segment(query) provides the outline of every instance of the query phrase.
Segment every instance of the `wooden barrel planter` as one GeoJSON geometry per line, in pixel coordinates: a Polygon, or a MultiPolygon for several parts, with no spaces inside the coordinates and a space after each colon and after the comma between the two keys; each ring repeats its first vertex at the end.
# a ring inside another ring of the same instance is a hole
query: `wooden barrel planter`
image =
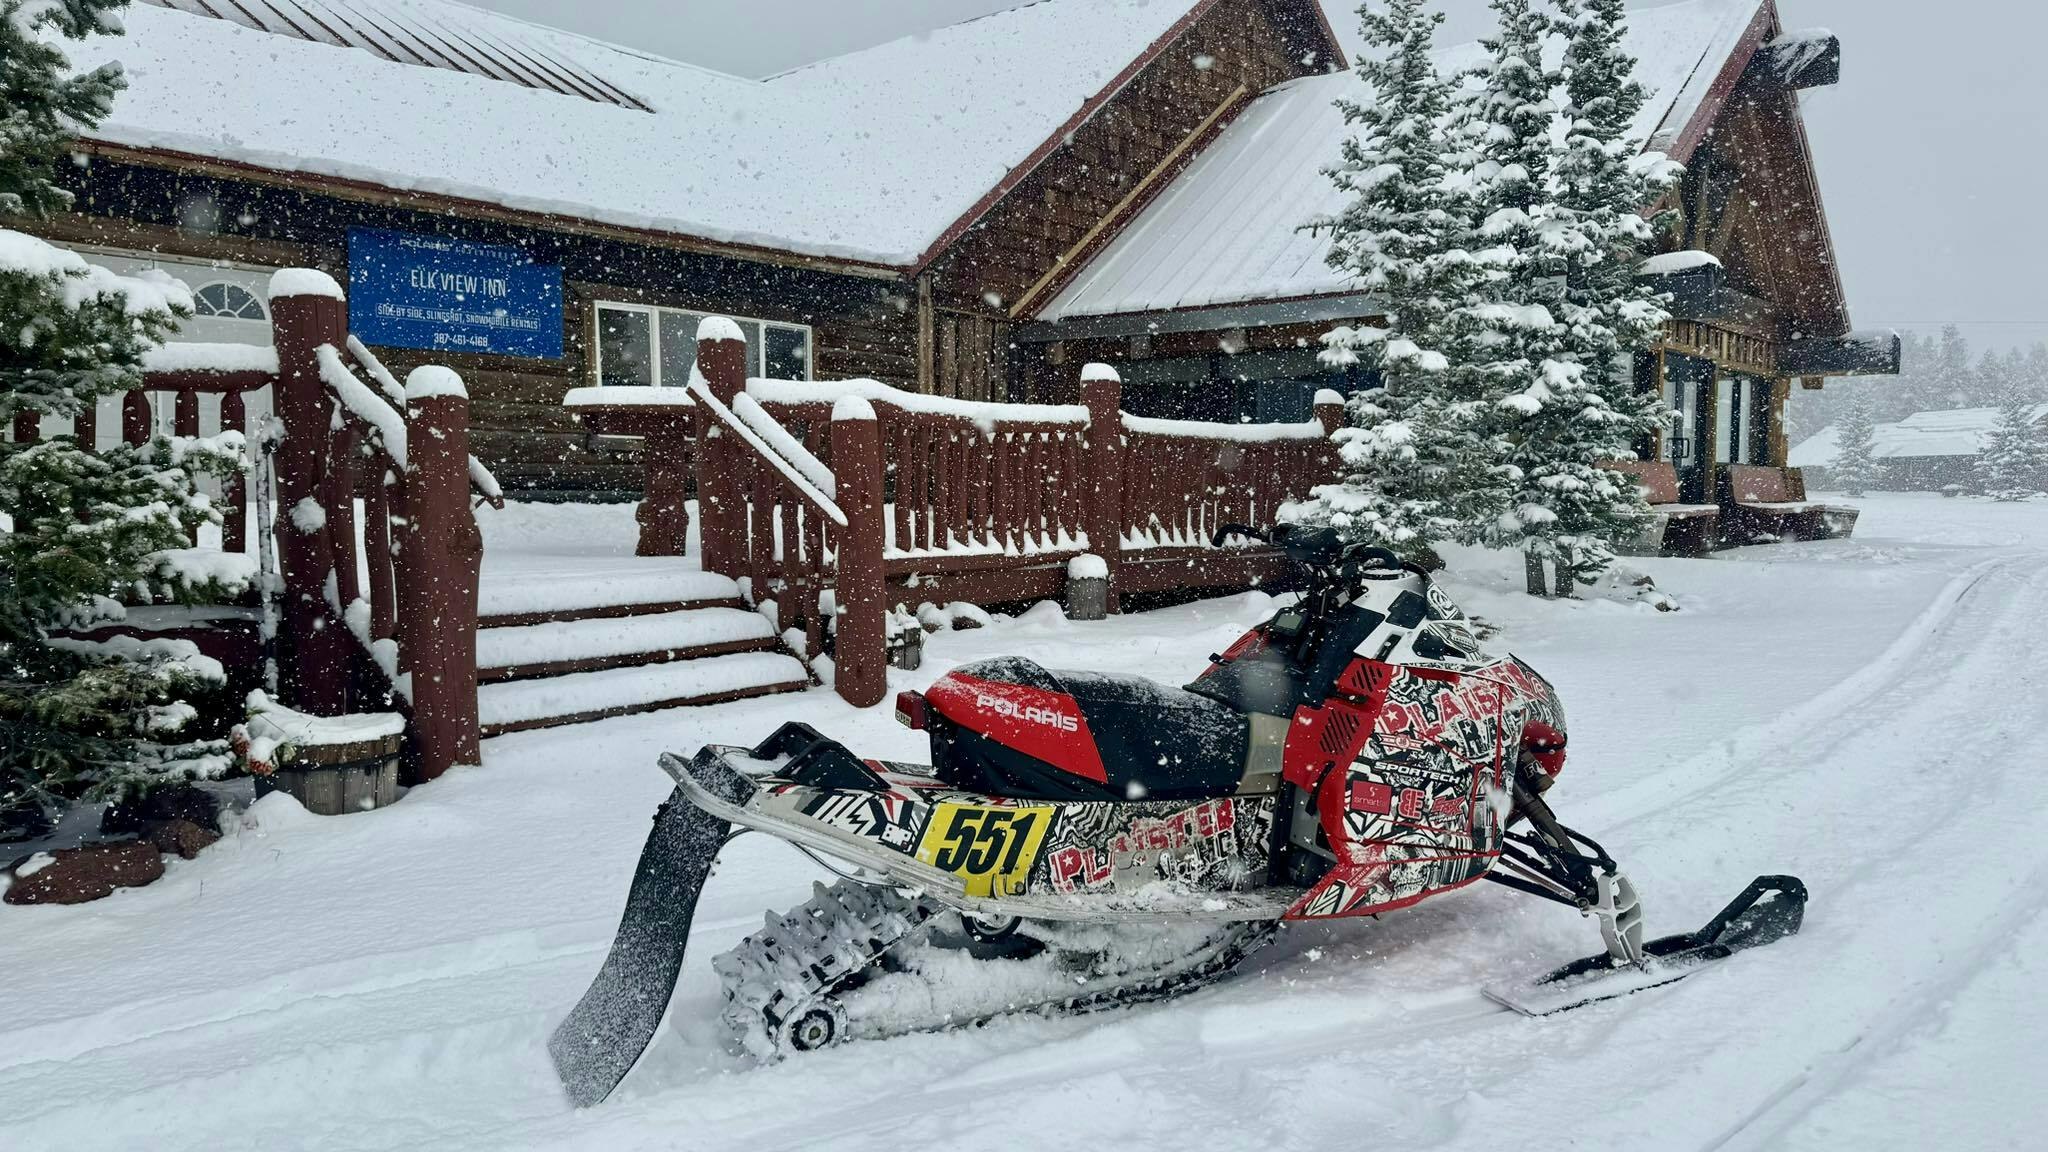
{"type": "Polygon", "coordinates": [[[399,775],[404,743],[404,719],[396,713],[363,714],[337,717],[313,717],[273,703],[261,692],[251,694],[251,714],[238,739],[253,777],[257,797],[283,791],[316,815],[341,815],[386,807],[399,799],[399,775]]]}

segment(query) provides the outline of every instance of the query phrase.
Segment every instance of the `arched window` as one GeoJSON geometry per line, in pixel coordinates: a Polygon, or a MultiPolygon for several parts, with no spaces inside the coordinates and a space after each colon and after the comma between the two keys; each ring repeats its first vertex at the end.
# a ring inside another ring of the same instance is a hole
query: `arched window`
{"type": "Polygon", "coordinates": [[[241,286],[225,282],[215,282],[201,287],[194,294],[196,316],[214,316],[250,320],[265,320],[268,316],[263,302],[241,286]]]}

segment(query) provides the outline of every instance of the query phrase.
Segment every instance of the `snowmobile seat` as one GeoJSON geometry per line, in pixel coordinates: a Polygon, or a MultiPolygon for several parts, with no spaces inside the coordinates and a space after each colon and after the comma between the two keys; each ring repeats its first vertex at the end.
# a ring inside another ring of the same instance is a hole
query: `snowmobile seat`
{"type": "Polygon", "coordinates": [[[962,666],[955,675],[1020,684],[1072,698],[1086,727],[1072,736],[1077,742],[1091,736],[1103,775],[1098,781],[957,723],[932,726],[935,768],[941,779],[963,789],[1012,798],[1107,801],[1207,799],[1235,794],[1243,778],[1250,739],[1250,721],[1233,709],[1210,698],[1145,679],[1084,672],[1052,672],[1027,659],[1003,658],[962,666]]]}

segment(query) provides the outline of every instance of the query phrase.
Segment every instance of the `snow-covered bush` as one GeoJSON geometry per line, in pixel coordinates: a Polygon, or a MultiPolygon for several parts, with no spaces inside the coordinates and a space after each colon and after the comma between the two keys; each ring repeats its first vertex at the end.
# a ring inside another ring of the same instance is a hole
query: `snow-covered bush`
{"type": "MultiPolygon", "coordinates": [[[[107,794],[172,776],[211,776],[226,771],[224,677],[218,664],[172,642],[91,644],[52,638],[52,633],[118,618],[120,597],[195,599],[230,591],[207,573],[176,559],[199,525],[221,519],[192,481],[201,474],[225,479],[243,466],[240,436],[168,439],[96,453],[71,438],[0,446],[0,641],[0,811],[86,794],[107,794]]],[[[0,230],[0,423],[12,423],[18,413],[76,418],[103,397],[140,386],[143,355],[192,313],[187,289],[160,273],[123,278],[21,232],[0,230]]],[[[73,76],[64,55],[41,34],[75,37],[120,31],[109,15],[117,0],[0,1],[0,217],[45,214],[70,202],[55,180],[55,166],[68,158],[70,133],[98,123],[123,83],[115,66],[73,76]]]]}

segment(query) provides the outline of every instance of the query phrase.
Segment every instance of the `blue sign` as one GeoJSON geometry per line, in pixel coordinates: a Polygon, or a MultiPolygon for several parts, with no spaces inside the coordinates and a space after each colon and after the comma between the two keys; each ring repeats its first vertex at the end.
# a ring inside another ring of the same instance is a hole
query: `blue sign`
{"type": "Polygon", "coordinates": [[[349,322],[351,331],[369,345],[435,351],[461,351],[557,360],[563,356],[563,275],[560,266],[538,265],[518,247],[367,228],[349,229],[349,322]]]}

